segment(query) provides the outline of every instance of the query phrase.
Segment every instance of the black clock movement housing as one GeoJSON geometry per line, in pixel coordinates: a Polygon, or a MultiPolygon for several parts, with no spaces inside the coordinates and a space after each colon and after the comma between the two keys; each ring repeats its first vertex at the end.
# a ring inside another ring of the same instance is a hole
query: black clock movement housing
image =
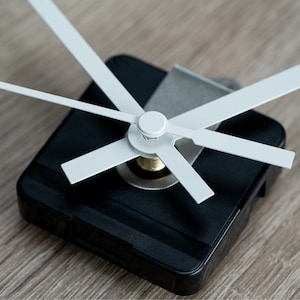
{"type": "MultiPolygon", "coordinates": [[[[231,248],[247,223],[251,209],[256,201],[267,192],[280,172],[280,168],[219,152],[205,149],[194,162],[193,167],[215,191],[215,196],[198,205],[180,184],[161,190],[143,190],[128,184],[115,168],[73,186],[69,183],[60,166],[64,162],[122,138],[126,133],[128,126],[123,123],[73,109],[60,125],[21,176],[17,184],[20,212],[25,219],[67,240],[108,259],[131,272],[140,276],[174,293],[184,295],[192,294],[198,291],[231,248]]],[[[106,62],[109,68],[142,106],[146,105],[148,100],[165,76],[166,72],[132,57],[126,56],[117,56],[106,62]]],[[[218,131],[275,146],[284,147],[285,131],[279,123],[257,112],[249,111],[224,122],[219,126],[218,131]]],[[[84,100],[104,106],[114,108],[110,101],[96,85],[92,83],[82,96],[84,100]]]]}

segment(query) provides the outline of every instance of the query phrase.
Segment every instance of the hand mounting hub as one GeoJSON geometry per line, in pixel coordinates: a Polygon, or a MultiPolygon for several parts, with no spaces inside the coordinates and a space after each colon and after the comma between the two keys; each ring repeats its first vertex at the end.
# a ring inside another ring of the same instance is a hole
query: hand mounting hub
{"type": "Polygon", "coordinates": [[[138,121],[138,129],[146,140],[156,139],[164,134],[166,131],[167,126],[168,122],[167,118],[161,113],[156,111],[149,111],[141,115],[138,121]]]}

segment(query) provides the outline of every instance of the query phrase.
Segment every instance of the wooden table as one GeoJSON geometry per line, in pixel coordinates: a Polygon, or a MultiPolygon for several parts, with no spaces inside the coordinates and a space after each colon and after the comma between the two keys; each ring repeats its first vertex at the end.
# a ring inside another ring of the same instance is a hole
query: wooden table
{"type": "MultiPolygon", "coordinates": [[[[100,0],[69,0],[56,2],[95,50],[104,60],[115,54],[128,53],[167,70],[176,62],[207,77],[227,76],[235,78],[243,85],[247,85],[292,66],[300,63],[300,0],[255,0],[251,1],[235,0],[228,1],[180,0],[100,0]]],[[[23,220],[19,214],[15,186],[18,177],[66,114],[68,109],[4,92],[0,92],[0,285],[0,298],[83,298],[176,298],[177,296],[131,274],[107,261],[62,240],[23,220]]],[[[287,131],[287,148],[296,151],[297,155],[292,170],[283,172],[268,197],[255,206],[249,224],[230,253],[218,267],[206,286],[192,298],[300,298],[300,158],[300,122],[299,91],[279,101],[260,107],[259,110],[280,121],[287,131]]],[[[0,2],[0,80],[22,85],[77,99],[91,80],[24,0],[13,0],[0,2]]]]}

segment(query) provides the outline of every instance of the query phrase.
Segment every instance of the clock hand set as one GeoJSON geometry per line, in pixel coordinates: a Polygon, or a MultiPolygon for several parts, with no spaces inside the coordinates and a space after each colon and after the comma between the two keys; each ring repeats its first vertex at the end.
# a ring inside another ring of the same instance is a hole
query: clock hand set
{"type": "MultiPolygon", "coordinates": [[[[191,138],[195,144],[236,155],[284,167],[290,168],[294,157],[293,152],[247,140],[204,129],[193,130],[176,125],[172,123],[181,117],[176,117],[167,122],[163,115],[157,112],[149,112],[145,113],[140,117],[118,111],[79,101],[26,88],[2,82],[0,82],[0,88],[6,90],[17,93],[88,112],[130,123],[137,124],[138,130],[130,129],[128,135],[129,141],[125,138],[106,146],[74,159],[62,165],[63,170],[68,176],[71,183],[75,183],[142,155],[157,154],[173,173],[177,174],[177,179],[186,187],[198,203],[213,195],[212,191],[204,182],[185,160],[177,150],[173,147],[174,141],[180,137],[191,138]],[[164,141],[163,148],[161,143],[157,143],[156,138],[158,139],[165,133],[171,133],[176,135],[164,141]],[[139,140],[138,145],[132,140],[132,135],[139,140]],[[139,143],[143,143],[143,148],[139,147],[139,143]],[[197,189],[193,187],[201,187],[201,192],[197,189]],[[95,164],[95,161],[100,161],[101,158],[101,163],[95,164]],[[200,201],[198,196],[201,195],[200,201]],[[155,135],[151,135],[153,131],[155,135]]],[[[225,96],[210,103],[229,99],[225,96]]],[[[194,113],[194,110],[183,114],[185,116],[190,113],[194,113]]],[[[203,105],[204,108],[212,104],[203,105]]],[[[240,93],[241,90],[232,94],[240,93]]]]}
{"type": "Polygon", "coordinates": [[[70,107],[91,113],[129,123],[131,124],[126,137],[110,144],[62,164],[62,167],[70,182],[75,183],[90,177],[140,156],[152,158],[158,156],[198,204],[214,195],[213,191],[185,159],[174,146],[177,139],[184,138],[190,138],[197,145],[282,167],[290,168],[294,157],[294,152],[212,131],[205,128],[223,121],[296,90],[300,88],[300,65],[296,66],[254,84],[172,118],[168,120],[159,112],[147,112],[141,107],[79,34],[59,10],[51,0],[28,0],[43,19],[113,103],[120,111],[115,110],[38,91],[6,83],[0,81],[0,89],[6,90],[70,107]]]}
{"type": "MultiPolygon", "coordinates": [[[[282,167],[290,168],[294,157],[294,153],[286,150],[239,138],[205,129],[191,130],[187,128],[173,124],[172,121],[178,119],[175,117],[169,123],[165,123],[165,128],[160,134],[171,133],[176,135],[174,139],[183,138],[190,138],[197,145],[224,152],[276,165],[282,167]]],[[[5,90],[61,105],[106,117],[133,124],[138,123],[139,127],[143,127],[142,118],[131,114],[103,107],[96,105],[75,100],[23,87],[7,83],[0,82],[0,89],[5,90]]],[[[154,112],[148,112],[141,115],[144,117],[149,115],[149,124],[153,126],[157,127],[159,120],[153,120],[153,116],[160,113],[154,112]]],[[[204,108],[212,103],[229,99],[225,96],[201,107],[204,108]]],[[[144,137],[148,134],[140,129],[139,130],[144,137]]],[[[201,116],[200,120],[203,120],[201,110],[198,114],[201,116]]],[[[193,110],[184,114],[194,113],[193,110]]],[[[151,138],[159,138],[159,136],[154,136],[151,138]]],[[[230,94],[233,95],[241,91],[230,94]]]]}

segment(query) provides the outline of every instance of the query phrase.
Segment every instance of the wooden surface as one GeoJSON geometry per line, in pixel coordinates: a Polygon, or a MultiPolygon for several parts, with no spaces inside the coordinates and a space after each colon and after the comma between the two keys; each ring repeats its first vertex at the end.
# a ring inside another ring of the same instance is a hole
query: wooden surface
{"type": "MultiPolygon", "coordinates": [[[[227,1],[177,0],[69,0],[56,2],[101,57],[105,59],[118,53],[128,53],[168,70],[175,62],[208,77],[227,76],[235,78],[243,85],[247,85],[296,64],[300,64],[300,0],[256,0],[252,1],[236,0],[227,1]]],[[[127,272],[107,261],[62,240],[24,221],[19,214],[15,186],[18,177],[69,110],[0,91],[0,298],[79,298],[177,298],[179,297],[127,272]]],[[[288,132],[287,148],[297,152],[293,170],[283,172],[270,194],[254,208],[249,224],[230,253],[218,267],[206,286],[191,298],[264,298],[293,299],[300,298],[300,184],[300,110],[299,101],[300,93],[296,92],[277,102],[262,106],[259,110],[279,120],[288,132]]],[[[77,99],[91,80],[57,40],[24,0],[0,1],[0,80],[18,84],[77,99]]]]}

